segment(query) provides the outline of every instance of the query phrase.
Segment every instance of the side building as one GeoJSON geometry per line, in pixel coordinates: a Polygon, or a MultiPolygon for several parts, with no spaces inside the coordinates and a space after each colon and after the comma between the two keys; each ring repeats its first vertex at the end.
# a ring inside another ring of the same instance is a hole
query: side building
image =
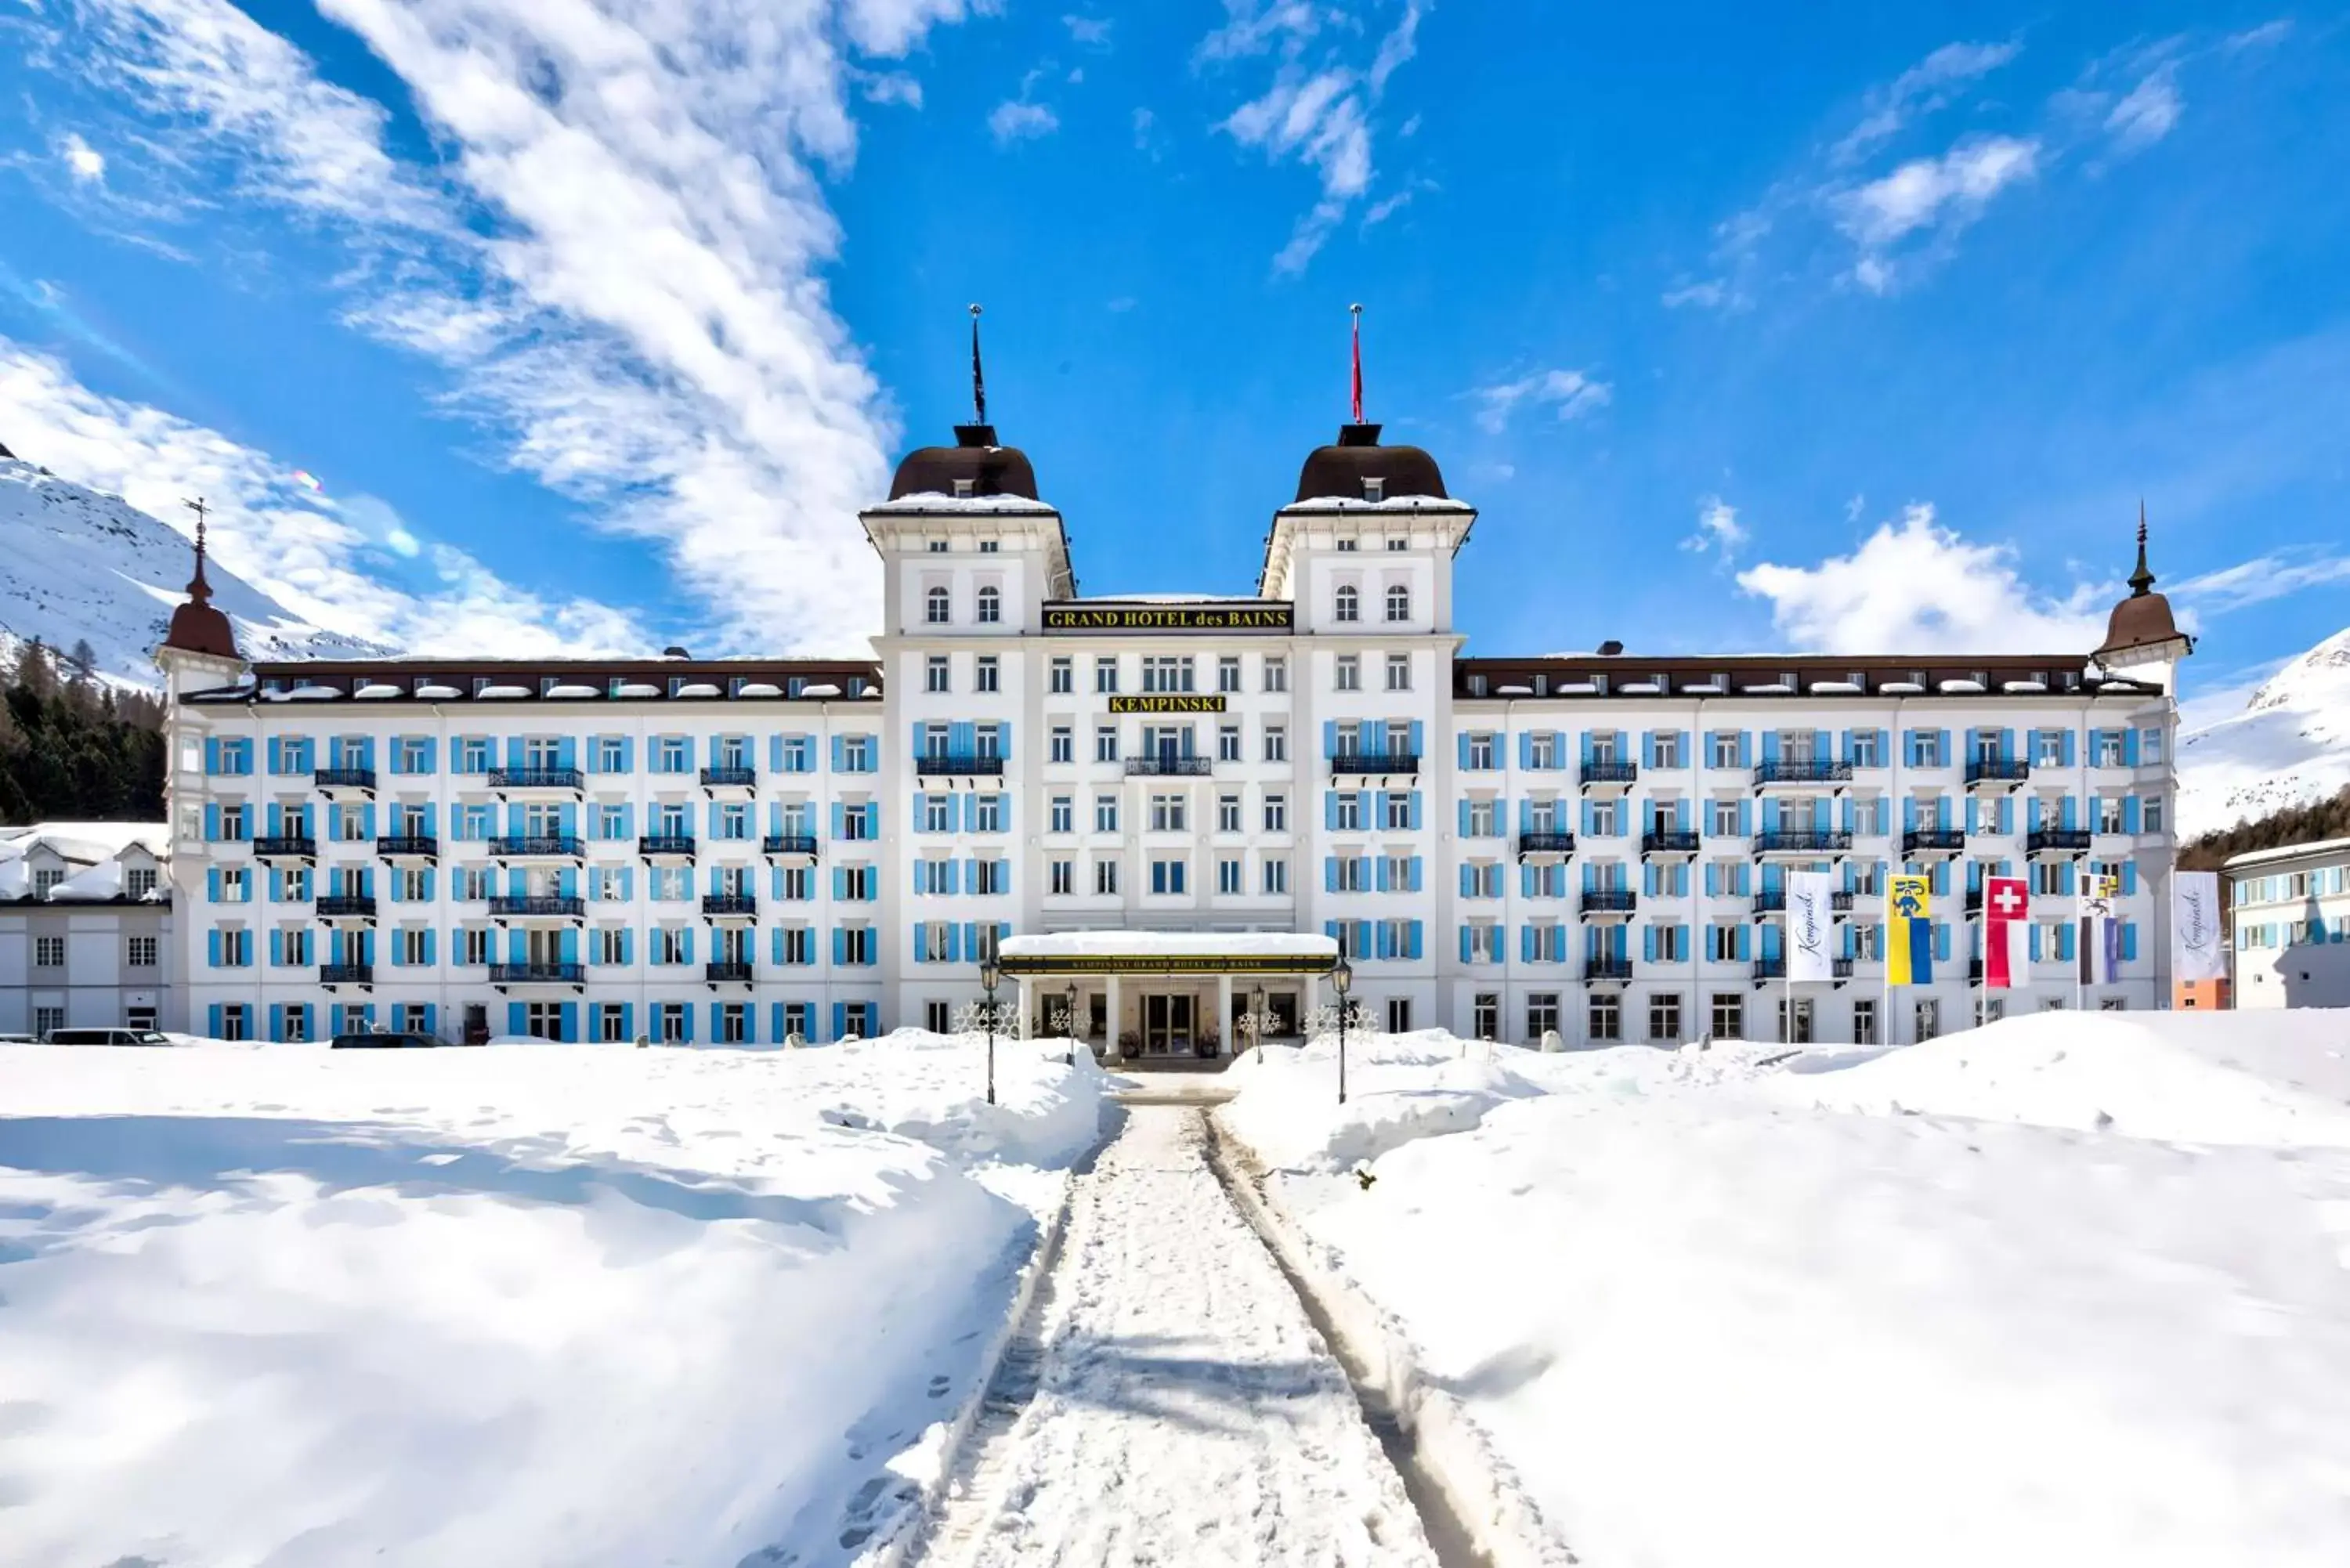
{"type": "Polygon", "coordinates": [[[2232,934],[2229,988],[2232,1005],[2240,1008],[2350,1007],[2350,837],[2246,853],[2226,860],[2221,874],[2230,884],[2232,934]]]}
{"type": "Polygon", "coordinates": [[[185,1028],[169,882],[163,857],[167,838],[164,825],[54,823],[0,829],[0,1034],[41,1037],[57,1028],[116,1027],[177,1030],[185,1028]]]}
{"type": "Polygon", "coordinates": [[[861,524],[881,563],[880,627],[868,659],[401,660],[246,665],[197,579],[159,657],[171,680],[172,861],[192,1027],[285,1039],[380,1023],[463,1035],[768,1042],[947,1024],[978,993],[980,958],[1011,934],[1121,933],[1230,935],[1231,962],[1083,963],[1026,998],[1025,1020],[1148,1054],[1229,1048],[1243,1010],[1291,1033],[1317,998],[1313,976],[1250,971],[1243,938],[1281,932],[1336,938],[1367,1023],[1523,1041],[1686,1040],[1706,1033],[1908,1042],[2010,1007],[2070,1004],[2074,895],[2090,875],[2118,886],[2122,968],[2092,1005],[2153,1008],[2168,992],[2164,914],[2174,840],[2175,666],[2189,650],[2143,561],[2103,647],[2027,657],[1702,658],[1468,658],[1452,607],[1452,563],[1476,522],[1429,454],[1356,424],[1305,460],[1294,499],[1274,513],[1253,595],[1085,597],[1064,526],[1024,454],[979,424],[909,456],[861,524]],[[1975,959],[1984,877],[2030,878],[2041,989],[1985,994],[1975,959]],[[1784,877],[1806,867],[1838,878],[1835,981],[1783,986],[1784,877]],[[1932,879],[1933,979],[1887,994],[1881,954],[1886,877],[1907,867],[1932,879]]]}

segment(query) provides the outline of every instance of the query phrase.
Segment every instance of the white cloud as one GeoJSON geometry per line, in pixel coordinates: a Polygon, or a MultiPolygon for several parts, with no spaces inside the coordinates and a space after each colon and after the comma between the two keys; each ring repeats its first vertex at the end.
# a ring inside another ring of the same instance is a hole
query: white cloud
{"type": "Polygon", "coordinates": [[[2230,53],[2271,47],[2281,43],[2293,32],[2293,22],[2280,17],[2228,36],[2222,47],[2230,53]]]}
{"type": "Polygon", "coordinates": [[[1522,404],[1552,406],[1559,421],[1571,421],[1608,404],[1612,400],[1612,385],[1576,370],[1549,369],[1476,389],[1471,396],[1481,405],[1476,419],[1482,429],[1498,434],[1506,425],[1513,410],[1522,404]]]}
{"type": "Polygon", "coordinates": [[[1751,536],[1748,528],[1738,522],[1736,510],[1718,495],[1708,495],[1700,501],[1697,531],[1681,541],[1681,548],[1698,553],[1716,552],[1726,566],[1751,536]]]}
{"type": "Polygon", "coordinates": [[[2329,556],[2309,551],[2282,551],[2265,554],[2237,565],[2201,574],[2168,587],[2170,596],[2216,614],[2296,594],[2313,587],[2350,583],[2350,556],[2329,556]]]}
{"type": "Polygon", "coordinates": [[[1065,15],[1062,19],[1073,41],[1080,46],[1100,47],[1108,46],[1114,23],[1108,18],[1095,18],[1074,15],[1065,15]]]}
{"type": "Polygon", "coordinates": [[[1226,24],[1203,38],[1198,52],[1202,59],[1231,59],[1260,55],[1278,47],[1284,55],[1294,58],[1320,30],[1323,14],[1307,0],[1225,0],[1226,24]]]}
{"type": "Polygon", "coordinates": [[[388,151],[382,107],[318,78],[307,57],[224,0],[86,0],[98,39],[80,68],[150,114],[151,134],[174,158],[232,157],[243,190],[322,222],[350,249],[351,322],[447,368],[455,402],[499,432],[511,464],[587,505],[599,525],[656,542],[681,586],[702,597],[721,645],[814,652],[853,647],[870,630],[876,569],[853,514],[884,489],[896,437],[874,379],[831,306],[824,277],[840,240],[819,176],[853,158],[857,132],[847,105],[859,80],[837,37],[876,55],[903,54],[931,25],[966,15],[965,0],[852,0],[837,8],[735,0],[612,9],[583,0],[321,0],[327,17],[353,31],[398,78],[440,150],[431,164],[411,164],[388,151]]]}
{"type": "Polygon", "coordinates": [[[999,146],[1007,146],[1022,140],[1036,139],[1050,134],[1058,129],[1058,119],[1049,107],[1015,99],[1007,99],[998,104],[989,116],[987,123],[991,133],[999,146]]]}
{"type": "Polygon", "coordinates": [[[59,143],[59,153],[72,176],[78,182],[94,183],[103,181],[107,161],[105,156],[88,144],[79,134],[68,132],[59,143]]]}
{"type": "Polygon", "coordinates": [[[1971,224],[2000,192],[2036,173],[2040,150],[2038,140],[2001,136],[1968,140],[1939,157],[1912,160],[1883,177],[1841,193],[1835,200],[1841,229],[1860,247],[1853,275],[1869,292],[1883,293],[1892,285],[1892,248],[1922,233],[1947,239],[1971,224]]]}
{"type": "Polygon", "coordinates": [[[337,503],[312,495],[295,479],[292,466],[165,410],[99,394],[78,382],[61,362],[0,338],[0,405],[9,409],[9,435],[17,451],[74,483],[115,494],[176,526],[182,521],[182,497],[202,494],[212,503],[210,537],[222,565],[322,629],[415,650],[521,657],[642,652],[661,644],[629,610],[582,598],[553,600],[507,583],[464,551],[444,545],[424,545],[389,504],[359,494],[337,503]],[[391,563],[369,558],[374,551],[423,561],[428,569],[412,587],[388,583],[391,563]]]}
{"type": "Polygon", "coordinates": [[[1726,304],[1730,295],[1730,286],[1725,278],[1711,278],[1679,286],[1666,291],[1660,296],[1660,303],[1667,308],[1694,307],[1711,309],[1726,304]]]}
{"type": "Polygon", "coordinates": [[[879,104],[898,104],[915,109],[921,108],[925,99],[920,81],[910,73],[899,71],[885,72],[861,72],[857,75],[862,95],[867,101],[879,104]]]}
{"type": "Polygon", "coordinates": [[[2117,152],[2125,156],[2150,145],[2165,137],[2177,122],[2184,108],[2177,84],[2176,64],[2165,64],[2148,74],[2133,90],[2114,105],[2105,122],[2117,152]]]}
{"type": "Polygon", "coordinates": [[[2021,47],[2012,43],[1990,44],[1953,43],[1940,47],[1884,87],[1868,94],[1864,118],[1832,149],[1831,161],[1840,165],[1855,162],[1918,118],[1944,108],[1965,88],[2013,57],[2021,47]]]}
{"type": "Polygon", "coordinates": [[[2078,584],[2061,597],[2043,593],[2022,579],[2011,547],[1973,544],[1938,524],[1930,504],[1907,506],[1899,522],[1884,522],[1848,556],[1829,557],[1812,566],[1759,564],[1737,574],[1740,587],[1771,602],[1775,629],[1797,650],[1839,653],[2086,652],[2100,642],[2115,589],[2111,585],[2078,584]]]}

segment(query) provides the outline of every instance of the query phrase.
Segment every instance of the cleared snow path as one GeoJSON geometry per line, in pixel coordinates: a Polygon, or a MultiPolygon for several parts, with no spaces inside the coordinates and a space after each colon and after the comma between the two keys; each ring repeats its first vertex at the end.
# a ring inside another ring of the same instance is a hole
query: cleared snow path
{"type": "Polygon", "coordinates": [[[996,1563],[1432,1565],[1437,1562],[1399,1476],[1364,1417],[1346,1377],[1274,1261],[1235,1209],[1209,1166],[1201,1113],[1183,1106],[1140,1105],[1077,1185],[1060,1251],[1013,1347],[928,1543],[924,1562],[958,1568],[996,1563]]]}

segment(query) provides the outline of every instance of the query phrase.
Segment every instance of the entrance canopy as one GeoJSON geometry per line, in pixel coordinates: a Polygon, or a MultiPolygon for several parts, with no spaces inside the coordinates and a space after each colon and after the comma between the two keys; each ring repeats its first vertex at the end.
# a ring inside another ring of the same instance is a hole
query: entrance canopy
{"type": "Polygon", "coordinates": [[[1004,974],[1024,977],[1094,975],[1191,976],[1327,973],[1339,958],[1336,940],[1326,936],[1286,933],[1219,933],[1097,930],[1013,936],[1003,940],[997,952],[1004,974]]]}

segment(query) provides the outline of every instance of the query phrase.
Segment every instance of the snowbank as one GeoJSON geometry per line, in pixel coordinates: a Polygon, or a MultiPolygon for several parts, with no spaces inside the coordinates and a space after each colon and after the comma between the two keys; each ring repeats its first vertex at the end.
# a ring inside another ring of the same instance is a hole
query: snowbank
{"type": "MultiPolygon", "coordinates": [[[[1747,1044],[1667,1053],[1636,1047],[1552,1057],[1495,1053],[1504,1073],[1540,1090],[1486,1106],[1472,1129],[1406,1142],[1374,1159],[1368,1189],[1338,1173],[1315,1140],[1268,1183],[1274,1204],[1329,1272],[1378,1303],[1413,1365],[1405,1379],[1465,1409],[1556,1539],[1585,1562],[1678,1568],[1754,1560],[1828,1568],[2012,1565],[2313,1568],[2350,1559],[2350,1154],[2324,1145],[2327,1022],[2279,1046],[2271,1020],[2252,1013],[2111,1021],[2078,1015],[2009,1024],[1852,1064],[1747,1044]]],[[[1378,1094],[1440,1086],[1447,1064],[1388,1060],[1378,1094]]],[[[1232,1131],[1256,1132],[1250,1089],[1225,1114],[1232,1131]]]]}
{"type": "Polygon", "coordinates": [[[1046,1046],[999,1042],[997,1106],[985,1106],[981,1050],[932,1037],[792,1053],[509,1049],[389,1052],[203,1046],[154,1052],[0,1047],[0,1380],[12,1405],[1,1448],[14,1506],[0,1511],[0,1563],[688,1564],[845,1560],[899,1520],[941,1461],[943,1426],[972,1394],[1067,1164],[1095,1137],[1101,1075],[1046,1046]]]}

